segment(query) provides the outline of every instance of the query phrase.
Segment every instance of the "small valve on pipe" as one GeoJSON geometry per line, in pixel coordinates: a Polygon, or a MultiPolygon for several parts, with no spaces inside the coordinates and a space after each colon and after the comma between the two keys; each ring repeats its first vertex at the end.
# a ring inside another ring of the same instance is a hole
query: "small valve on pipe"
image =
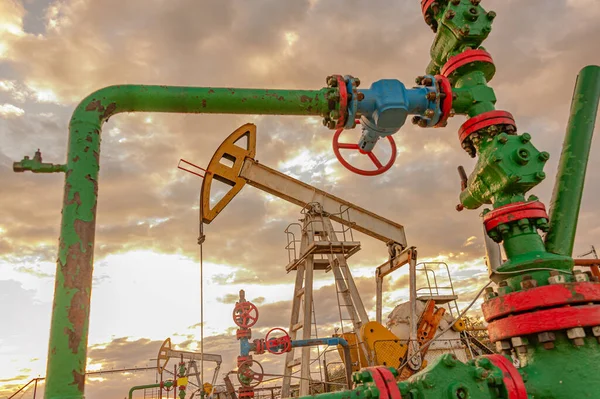
{"type": "MultiPolygon", "coordinates": [[[[465,190],[467,188],[468,178],[463,166],[461,165],[457,168],[461,182],[461,191],[465,190]]],[[[459,203],[456,207],[456,210],[460,212],[464,209],[463,205],[459,203]]]]}

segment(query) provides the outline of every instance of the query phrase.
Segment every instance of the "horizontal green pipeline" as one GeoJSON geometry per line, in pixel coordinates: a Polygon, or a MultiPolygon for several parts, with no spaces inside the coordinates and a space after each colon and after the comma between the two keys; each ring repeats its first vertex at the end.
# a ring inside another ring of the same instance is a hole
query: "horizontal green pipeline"
{"type": "Polygon", "coordinates": [[[571,105],[570,116],[564,140],[551,202],[550,219],[550,228],[545,240],[545,245],[548,252],[568,256],[572,255],[584,185],[586,172],[600,97],[600,66],[590,65],[583,68],[578,75],[571,105]]]}
{"type": "Polygon", "coordinates": [[[331,89],[324,88],[320,90],[283,90],[193,87],[130,85],[115,85],[98,90],[87,97],[79,104],[73,115],[72,122],[78,119],[88,119],[84,116],[89,112],[96,113],[104,120],[114,114],[125,112],[159,112],[182,113],[251,114],[286,115],[316,115],[323,116],[329,113],[328,101],[326,95],[331,89]]]}
{"type": "Polygon", "coordinates": [[[282,90],[125,85],[117,85],[101,89],[86,97],[76,108],[70,121],[67,160],[65,170],[65,183],[54,298],[50,334],[45,392],[45,399],[82,399],[84,395],[89,319],[89,305],[91,296],[100,150],[100,139],[102,124],[113,115],[126,112],[140,112],[252,114],[324,116],[328,114],[330,105],[334,108],[339,105],[334,101],[331,105],[327,98],[328,94],[337,89],[305,90],[282,90]]]}

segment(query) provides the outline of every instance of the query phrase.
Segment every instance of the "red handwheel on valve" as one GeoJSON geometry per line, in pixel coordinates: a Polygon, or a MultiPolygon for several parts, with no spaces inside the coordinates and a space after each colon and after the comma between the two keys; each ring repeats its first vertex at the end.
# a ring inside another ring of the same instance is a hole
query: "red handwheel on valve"
{"type": "Polygon", "coordinates": [[[253,303],[249,302],[241,302],[237,303],[233,311],[233,319],[236,325],[242,328],[249,328],[255,325],[258,319],[259,313],[257,307],[253,303]]]}
{"type": "Polygon", "coordinates": [[[266,334],[265,339],[265,344],[267,351],[273,354],[279,355],[290,351],[292,346],[291,345],[291,339],[288,333],[284,330],[280,328],[273,328],[266,334]],[[284,332],[284,336],[275,338],[269,338],[270,334],[276,331],[284,332]]]}
{"type": "MultiPolygon", "coordinates": [[[[390,169],[393,165],[397,155],[397,150],[395,142],[391,135],[386,137],[391,145],[391,154],[390,159],[384,166],[372,151],[366,152],[361,150],[358,144],[350,143],[340,143],[339,138],[344,129],[342,128],[336,131],[333,137],[333,150],[336,157],[343,166],[354,173],[365,176],[373,176],[381,174],[390,169]],[[375,170],[364,170],[351,165],[340,153],[340,149],[349,149],[358,151],[362,154],[367,155],[371,161],[372,161],[376,168],[375,170]]],[[[359,123],[358,119],[355,123],[359,123]]]]}

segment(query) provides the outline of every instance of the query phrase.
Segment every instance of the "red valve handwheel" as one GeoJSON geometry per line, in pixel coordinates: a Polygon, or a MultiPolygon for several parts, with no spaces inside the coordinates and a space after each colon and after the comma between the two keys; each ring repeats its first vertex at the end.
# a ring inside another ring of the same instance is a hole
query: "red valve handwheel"
{"type": "Polygon", "coordinates": [[[255,387],[261,383],[264,377],[264,370],[261,364],[255,360],[247,360],[241,364],[238,368],[237,376],[239,383],[245,387],[255,387]],[[258,367],[256,368],[261,370],[258,373],[252,369],[254,362],[258,367]],[[245,377],[245,378],[250,380],[250,382],[242,380],[241,376],[245,377]]]}
{"type": "Polygon", "coordinates": [[[249,328],[256,324],[259,314],[257,307],[253,303],[249,302],[242,302],[235,305],[233,312],[233,319],[236,325],[242,328],[249,328]]]}
{"type": "Polygon", "coordinates": [[[349,143],[339,143],[339,137],[344,129],[338,129],[333,137],[333,150],[338,161],[347,169],[357,174],[365,176],[373,176],[381,174],[385,172],[391,168],[395,161],[397,153],[397,149],[393,138],[391,135],[386,137],[390,143],[392,151],[390,159],[387,164],[383,165],[372,151],[368,152],[362,151],[357,144],[349,143]],[[375,165],[378,168],[374,170],[365,170],[357,168],[353,166],[343,158],[340,152],[340,149],[349,149],[356,150],[363,154],[367,155],[375,165]]]}
{"type": "Polygon", "coordinates": [[[273,328],[266,334],[265,339],[265,344],[267,351],[273,354],[279,355],[291,351],[291,339],[288,333],[284,329],[278,328],[273,328]],[[285,335],[281,337],[275,338],[269,338],[270,334],[275,331],[282,331],[285,335]]]}

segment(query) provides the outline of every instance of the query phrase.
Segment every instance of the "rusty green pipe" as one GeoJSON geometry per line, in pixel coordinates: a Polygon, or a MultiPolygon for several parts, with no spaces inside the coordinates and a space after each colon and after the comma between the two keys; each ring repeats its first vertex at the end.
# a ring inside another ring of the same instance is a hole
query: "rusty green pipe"
{"type": "Polygon", "coordinates": [[[598,106],[600,97],[600,66],[591,65],[583,68],[578,76],[571,105],[570,116],[564,141],[556,179],[552,197],[550,215],[550,227],[545,242],[546,249],[550,252],[561,255],[572,256],[573,249],[586,172],[598,106]]]}
{"type": "Polygon", "coordinates": [[[164,387],[168,388],[172,386],[174,382],[170,381],[167,381],[163,383],[150,384],[146,385],[135,386],[133,387],[129,390],[128,399],[132,399],[133,395],[134,392],[138,390],[156,388],[160,388],[164,387]]]}
{"type": "Polygon", "coordinates": [[[298,90],[277,90],[123,85],[104,88],[88,96],[77,106],[70,121],[65,183],[54,298],[49,345],[45,399],[83,399],[87,348],[90,298],[91,294],[100,148],[100,135],[102,124],[113,115],[124,112],[217,113],[242,114],[301,115],[327,115],[330,105],[326,97],[334,89],[324,89],[312,91],[298,90]]]}

